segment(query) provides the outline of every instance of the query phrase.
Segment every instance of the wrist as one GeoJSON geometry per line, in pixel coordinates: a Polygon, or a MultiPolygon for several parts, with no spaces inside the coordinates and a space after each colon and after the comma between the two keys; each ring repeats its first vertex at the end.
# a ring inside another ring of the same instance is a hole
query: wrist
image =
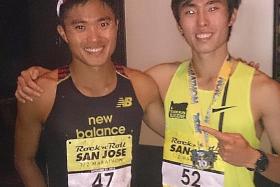
{"type": "Polygon", "coordinates": [[[248,155],[250,155],[248,159],[248,161],[245,166],[247,169],[251,170],[255,170],[257,161],[261,156],[261,154],[258,150],[254,149],[252,149],[251,154],[248,155]]]}
{"type": "Polygon", "coordinates": [[[252,165],[251,164],[247,165],[250,167],[247,167],[248,170],[258,172],[258,173],[263,172],[267,169],[269,162],[268,158],[264,152],[260,150],[254,150],[257,151],[259,156],[258,155],[257,159],[254,164],[252,168],[252,165]]]}

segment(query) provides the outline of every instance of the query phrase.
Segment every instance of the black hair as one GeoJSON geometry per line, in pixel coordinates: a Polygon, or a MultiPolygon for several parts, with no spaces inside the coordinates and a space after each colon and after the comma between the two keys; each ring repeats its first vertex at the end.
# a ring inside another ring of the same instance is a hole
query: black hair
{"type": "MultiPolygon", "coordinates": [[[[179,15],[179,11],[180,7],[183,3],[188,3],[192,1],[193,0],[172,0],[171,5],[172,11],[175,18],[178,24],[180,19],[179,15]]],[[[241,0],[227,0],[229,14],[230,18],[232,14],[234,10],[234,9],[238,9],[241,3],[241,0]]]]}
{"type": "MultiPolygon", "coordinates": [[[[189,3],[193,0],[172,0],[171,5],[172,11],[174,16],[177,23],[178,25],[180,20],[179,10],[182,4],[187,3],[189,3]]],[[[238,9],[241,3],[241,0],[227,0],[228,9],[229,13],[229,17],[230,19],[234,11],[234,9],[238,9]]],[[[232,27],[232,26],[230,26],[229,29],[229,38],[231,33],[232,27]]]]}
{"type": "MultiPolygon", "coordinates": [[[[63,25],[64,20],[67,14],[67,12],[75,6],[78,5],[83,5],[90,1],[91,0],[64,0],[64,3],[60,6],[58,18],[59,24],[63,25]]],[[[115,14],[116,19],[118,19],[118,0],[99,0],[108,6],[112,9],[114,16],[115,14]]]]}

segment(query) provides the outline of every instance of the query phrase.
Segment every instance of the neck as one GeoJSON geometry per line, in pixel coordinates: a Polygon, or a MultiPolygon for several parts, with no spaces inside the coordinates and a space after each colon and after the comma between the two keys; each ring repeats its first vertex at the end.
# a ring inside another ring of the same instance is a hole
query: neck
{"type": "Polygon", "coordinates": [[[82,64],[75,63],[71,63],[70,66],[71,76],[74,83],[78,90],[82,93],[87,96],[95,97],[107,95],[115,89],[117,81],[115,70],[114,66],[112,62],[110,62],[100,66],[95,66],[95,67],[82,64]]]}
{"type": "Polygon", "coordinates": [[[224,62],[228,55],[228,50],[223,50],[225,51],[212,52],[214,53],[201,54],[193,53],[192,59],[192,63],[194,70],[196,73],[199,88],[202,89],[208,90],[212,90],[214,89],[219,72],[224,62]]]}
{"type": "Polygon", "coordinates": [[[225,60],[228,55],[228,51],[226,50],[222,52],[218,52],[203,54],[198,54],[193,52],[192,55],[192,64],[194,69],[196,73],[198,78],[202,77],[207,78],[213,78],[217,77],[222,66],[225,60]]]}

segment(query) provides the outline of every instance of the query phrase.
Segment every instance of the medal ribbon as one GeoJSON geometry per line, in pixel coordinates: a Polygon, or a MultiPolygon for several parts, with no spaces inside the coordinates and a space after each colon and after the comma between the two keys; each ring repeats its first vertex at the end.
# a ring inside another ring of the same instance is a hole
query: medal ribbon
{"type": "MultiPolygon", "coordinates": [[[[208,146],[208,134],[203,132],[200,129],[200,125],[202,124],[201,117],[202,119],[201,107],[199,102],[198,91],[198,86],[197,77],[191,63],[190,62],[188,69],[189,87],[191,95],[191,102],[193,109],[194,113],[192,114],[195,132],[199,137],[200,141],[199,146],[203,145],[203,147],[207,148],[208,146]]],[[[231,58],[232,57],[228,56],[227,57],[221,68],[217,78],[211,103],[210,104],[208,108],[204,119],[203,122],[204,125],[209,125],[212,107],[219,97],[224,89],[224,87],[229,78],[231,72],[232,64],[230,60],[231,58]]]]}

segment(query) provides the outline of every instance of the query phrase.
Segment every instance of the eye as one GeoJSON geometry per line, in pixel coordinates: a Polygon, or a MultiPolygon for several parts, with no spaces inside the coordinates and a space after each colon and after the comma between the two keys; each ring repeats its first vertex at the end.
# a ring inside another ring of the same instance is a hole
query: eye
{"type": "Polygon", "coordinates": [[[79,31],[84,31],[86,27],[83,25],[78,25],[74,27],[76,28],[75,29],[79,31]]]}
{"type": "Polygon", "coordinates": [[[210,7],[209,10],[209,12],[213,12],[219,9],[217,8],[219,7],[210,7]]]}
{"type": "Polygon", "coordinates": [[[111,24],[111,21],[109,20],[106,20],[99,22],[98,26],[100,30],[101,29],[104,30],[108,28],[111,24]]]}
{"type": "Polygon", "coordinates": [[[184,9],[186,10],[182,11],[187,15],[194,15],[196,13],[195,9],[188,7],[184,9]]]}
{"type": "Polygon", "coordinates": [[[185,14],[190,15],[191,15],[195,14],[195,11],[193,10],[186,10],[185,14]]]}

